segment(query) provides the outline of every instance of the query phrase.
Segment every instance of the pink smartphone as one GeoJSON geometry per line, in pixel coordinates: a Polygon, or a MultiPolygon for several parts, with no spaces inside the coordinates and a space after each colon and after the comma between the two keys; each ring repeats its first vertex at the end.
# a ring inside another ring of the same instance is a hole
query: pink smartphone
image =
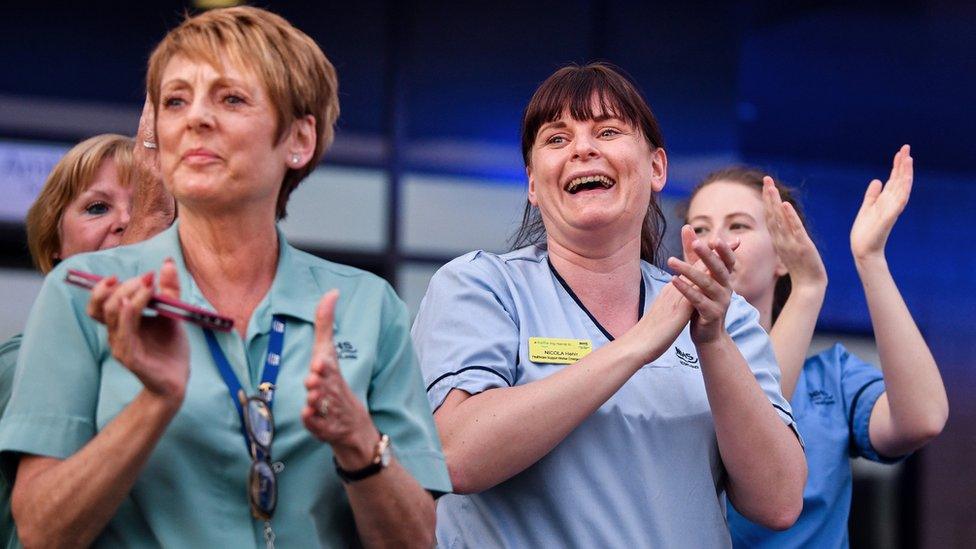
{"type": "MultiPolygon", "coordinates": [[[[184,320],[208,329],[227,332],[233,328],[234,323],[233,319],[218,314],[180,301],[180,300],[157,294],[152,296],[147,307],[157,311],[160,315],[179,320],[184,320]]],[[[73,269],[69,269],[64,281],[72,284],[90,290],[104,277],[73,269]]]]}

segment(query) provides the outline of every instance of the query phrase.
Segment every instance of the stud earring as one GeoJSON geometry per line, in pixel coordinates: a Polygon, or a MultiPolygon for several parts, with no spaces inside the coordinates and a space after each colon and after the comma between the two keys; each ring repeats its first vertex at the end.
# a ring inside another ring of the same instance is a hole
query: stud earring
{"type": "Polygon", "coordinates": [[[292,153],[291,160],[293,164],[298,164],[300,161],[300,155],[296,153],[292,153]]]}

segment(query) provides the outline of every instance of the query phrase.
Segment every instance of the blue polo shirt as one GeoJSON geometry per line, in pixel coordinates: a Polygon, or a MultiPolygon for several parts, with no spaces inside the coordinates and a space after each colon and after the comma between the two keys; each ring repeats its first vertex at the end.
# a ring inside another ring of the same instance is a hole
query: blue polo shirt
{"type": "MultiPolygon", "coordinates": [[[[725,476],[696,350],[687,326],[674,343],[657,359],[641,368],[603,405],[538,462],[512,478],[476,495],[445,495],[438,503],[437,537],[440,547],[723,547],[731,545],[725,517],[725,476]]],[[[530,383],[572,366],[532,361],[529,357],[529,337],[564,338],[590,341],[594,350],[613,339],[587,311],[549,263],[546,251],[533,245],[501,256],[478,250],[453,260],[436,273],[421,306],[412,331],[430,401],[435,410],[453,388],[472,393],[530,383]]],[[[778,370],[767,335],[759,325],[757,311],[736,295],[727,314],[727,329],[743,353],[757,381],[786,424],[793,425],[789,405],[779,391],[778,370]]],[[[642,261],[642,310],[652,303],[671,276],[642,261]]]]}
{"type": "MultiPolygon", "coordinates": [[[[307,393],[302,381],[307,375],[314,336],[315,309],[322,293],[339,288],[335,338],[341,372],[354,393],[364,402],[377,428],[390,436],[399,462],[425,489],[449,492],[450,484],[410,339],[408,313],[387,283],[372,274],[320,259],[290,247],[279,231],[278,268],[270,290],[251,315],[245,339],[236,332],[217,334],[218,341],[245,390],[255,395],[264,365],[272,314],[285,316],[286,332],[274,402],[275,433],[271,456],[285,466],[278,476],[279,500],[272,523],[279,547],[352,546],[358,543],[353,515],[341,483],[334,470],[330,446],[312,437],[299,418],[307,393]]],[[[20,352],[12,399],[0,425],[0,462],[7,481],[14,479],[17,457],[24,453],[65,459],[79,450],[113,419],[142,389],[137,377],[112,358],[104,327],[85,315],[89,293],[64,283],[65,271],[70,268],[126,279],[159,267],[167,256],[176,260],[183,301],[212,310],[184,265],[177,225],[143,243],[70,257],[48,275],[31,313],[20,352]]],[[[190,349],[190,375],[184,403],[155,447],[136,482],[94,545],[117,547],[264,547],[263,524],[251,518],[246,487],[251,460],[243,442],[239,414],[210,354],[201,328],[183,323],[190,349]]]]}
{"type": "Polygon", "coordinates": [[[729,523],[735,547],[824,547],[848,547],[847,521],[850,509],[852,486],[851,458],[860,457],[883,463],[892,463],[904,458],[891,459],[880,456],[870,443],[869,420],[875,404],[885,390],[882,373],[879,369],[859,359],[840,344],[836,345],[806,360],[798,380],[791,403],[798,427],[804,438],[809,477],[804,490],[803,510],[795,525],[787,531],[776,532],[750,522],[729,506],[729,523]]]}

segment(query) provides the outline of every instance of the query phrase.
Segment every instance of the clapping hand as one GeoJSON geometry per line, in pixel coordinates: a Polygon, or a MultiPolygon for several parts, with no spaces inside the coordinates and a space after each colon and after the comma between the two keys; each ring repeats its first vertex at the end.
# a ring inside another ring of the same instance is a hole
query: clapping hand
{"type": "Polygon", "coordinates": [[[689,225],[684,225],[681,230],[685,261],[672,257],[668,259],[668,266],[678,274],[671,281],[674,285],[696,310],[692,317],[691,332],[692,338],[696,345],[717,341],[725,332],[725,316],[731,300],[731,274],[735,265],[734,249],[739,245],[737,241],[731,244],[719,239],[714,239],[708,243],[696,237],[694,231],[689,225]]]}
{"type": "Polygon", "coordinates": [[[339,296],[338,290],[332,290],[323,296],[316,311],[315,328],[315,337],[309,373],[305,380],[307,392],[307,401],[301,412],[301,418],[306,428],[317,438],[332,445],[337,460],[345,469],[359,469],[367,464],[379,435],[364,405],[353,392],[341,374],[333,337],[333,328],[336,306],[339,296]]]}
{"type": "Polygon", "coordinates": [[[783,201],[771,177],[766,176],[763,180],[762,196],[766,223],[775,250],[790,277],[792,286],[796,288],[806,286],[825,287],[827,282],[827,274],[819,252],[804,228],[803,224],[792,204],[783,201]]]}
{"type": "MultiPolygon", "coordinates": [[[[120,283],[115,276],[103,278],[93,289],[87,308],[88,315],[107,326],[108,340],[114,358],[137,376],[147,390],[155,395],[182,401],[189,375],[189,350],[184,330],[179,321],[159,315],[150,317],[142,314],[153,294],[154,273],[150,272],[120,283]]],[[[159,272],[159,293],[168,297],[179,298],[180,290],[177,272],[172,260],[166,259],[159,272]]]]}
{"type": "Polygon", "coordinates": [[[850,236],[852,252],[856,260],[875,258],[883,258],[886,241],[898,217],[904,209],[909,199],[913,182],[913,163],[909,145],[903,145],[894,157],[892,169],[887,183],[883,185],[877,178],[869,184],[861,207],[854,222],[850,236]]]}
{"type": "Polygon", "coordinates": [[[173,197],[165,187],[160,173],[158,145],[155,134],[154,108],[147,94],[137,132],[133,152],[133,182],[134,188],[132,205],[131,220],[123,234],[123,243],[127,244],[142,241],[169,227],[176,216],[176,205],[173,197]]]}

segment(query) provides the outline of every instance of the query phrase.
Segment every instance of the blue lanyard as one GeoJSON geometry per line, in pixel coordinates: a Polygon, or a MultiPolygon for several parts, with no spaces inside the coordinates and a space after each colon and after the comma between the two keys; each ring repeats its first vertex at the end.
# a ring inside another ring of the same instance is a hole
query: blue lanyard
{"type": "MultiPolygon", "coordinates": [[[[268,388],[261,393],[267,402],[269,409],[273,407],[274,387],[280,369],[281,355],[283,347],[285,324],[283,317],[279,315],[273,315],[265,364],[259,387],[268,388]]],[[[250,453],[250,442],[244,422],[244,409],[239,394],[246,394],[219,344],[213,331],[208,329],[203,329],[211,355],[230,393],[230,397],[238,412],[241,423],[241,429],[246,447],[250,453]]]]}

